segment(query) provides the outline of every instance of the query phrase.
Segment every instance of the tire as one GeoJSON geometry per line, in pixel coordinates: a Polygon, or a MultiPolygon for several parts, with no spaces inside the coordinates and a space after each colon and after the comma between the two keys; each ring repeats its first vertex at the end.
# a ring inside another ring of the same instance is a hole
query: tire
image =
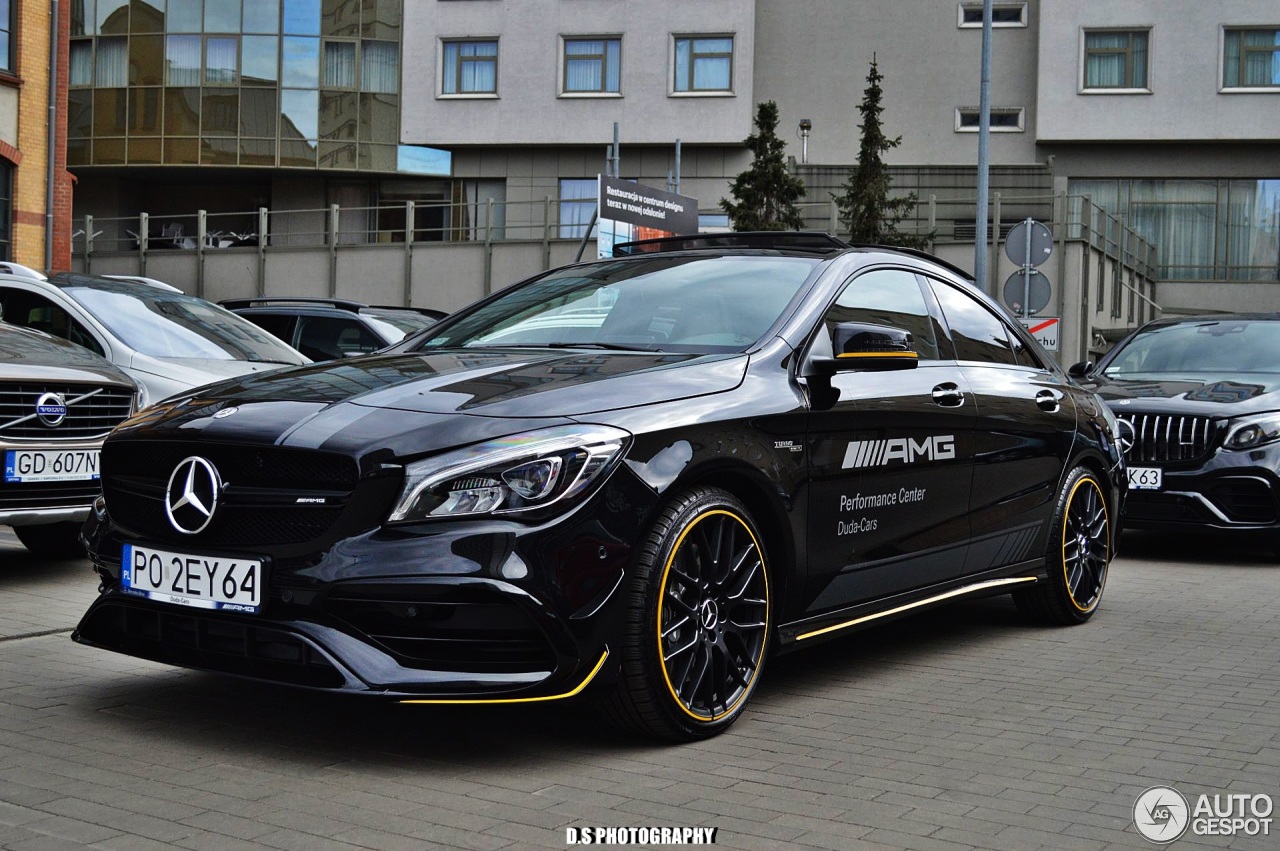
{"type": "Polygon", "coordinates": [[[1046,550],[1047,580],[1013,594],[1019,609],[1036,620],[1047,624],[1068,625],[1083,623],[1093,616],[1100,602],[1105,585],[1111,554],[1112,529],[1103,487],[1094,473],[1085,467],[1076,467],[1068,475],[1058,498],[1046,550]]]}
{"type": "Polygon", "coordinates": [[[79,534],[82,524],[77,522],[60,522],[46,525],[13,527],[16,535],[30,553],[41,556],[60,559],[85,557],[86,553],[79,540],[79,534]]]}
{"type": "Polygon", "coordinates": [[[719,488],[702,487],[683,492],[662,511],[639,551],[626,591],[620,681],[604,703],[605,714],[616,724],[644,734],[681,742],[699,739],[722,733],[740,716],[758,682],[768,648],[772,628],[769,579],[761,537],[744,504],[719,488]]]}

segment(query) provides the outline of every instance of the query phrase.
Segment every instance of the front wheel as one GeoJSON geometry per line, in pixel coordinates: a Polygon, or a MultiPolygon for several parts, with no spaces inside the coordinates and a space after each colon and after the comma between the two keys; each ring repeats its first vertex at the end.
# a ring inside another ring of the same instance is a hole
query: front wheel
{"type": "Polygon", "coordinates": [[[1066,478],[1057,503],[1046,552],[1047,580],[1027,589],[1014,592],[1015,602],[1023,612],[1045,623],[1066,625],[1082,623],[1090,618],[1098,607],[1105,585],[1111,554],[1111,524],[1103,488],[1096,475],[1086,467],[1076,467],[1066,478]]]}
{"type": "Polygon", "coordinates": [[[722,732],[739,717],[758,681],[767,650],[771,621],[769,577],[760,535],[744,504],[719,488],[702,487],[685,492],[664,509],[641,548],[627,590],[620,682],[605,704],[606,713],[618,724],[647,734],[682,742],[706,737],[722,732]]]}

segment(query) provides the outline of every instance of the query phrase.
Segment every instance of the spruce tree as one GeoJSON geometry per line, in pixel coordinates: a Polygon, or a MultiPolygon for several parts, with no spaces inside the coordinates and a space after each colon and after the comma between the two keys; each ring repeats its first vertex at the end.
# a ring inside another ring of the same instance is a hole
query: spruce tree
{"type": "Polygon", "coordinates": [[[804,195],[804,182],[788,171],[784,158],[785,143],[775,132],[780,117],[775,101],[759,103],[754,124],[757,132],[747,137],[743,144],[754,154],[752,164],[734,179],[730,187],[731,194],[737,203],[721,198],[720,205],[729,215],[732,228],[737,231],[750,231],[802,229],[803,221],[795,202],[804,195]]]}
{"type": "Polygon", "coordinates": [[[883,78],[873,55],[862,102],[858,108],[862,116],[860,149],[857,163],[843,187],[843,195],[832,195],[838,207],[840,220],[849,233],[851,242],[923,248],[927,245],[927,237],[901,233],[897,226],[915,206],[918,196],[914,193],[894,199],[889,198],[890,176],[881,155],[900,144],[902,136],[890,139],[885,136],[881,120],[883,91],[880,84],[883,78]]]}

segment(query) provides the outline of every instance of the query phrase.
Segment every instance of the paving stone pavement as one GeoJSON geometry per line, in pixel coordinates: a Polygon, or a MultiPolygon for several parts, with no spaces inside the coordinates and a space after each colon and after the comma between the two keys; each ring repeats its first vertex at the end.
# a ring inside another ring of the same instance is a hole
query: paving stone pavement
{"type": "MultiPolygon", "coordinates": [[[[1150,848],[1131,823],[1133,801],[1148,786],[1170,784],[1193,801],[1200,794],[1263,793],[1280,798],[1280,566],[1265,549],[1231,541],[1128,535],[1098,615],[1086,626],[1057,630],[1028,625],[1005,598],[963,602],[775,660],[744,717],[724,737],[684,746],[652,744],[614,732],[581,705],[459,709],[407,707],[272,687],[156,665],[72,644],[68,634],[95,593],[96,580],[83,560],[47,563],[29,556],[8,532],[0,533],[0,848],[27,851],[66,849],[482,849],[567,848],[566,828],[593,826],[717,827],[716,846],[737,849],[916,849],[923,851],[1150,848]]],[[[1186,837],[1171,848],[1280,848],[1275,837],[1186,837]]]]}

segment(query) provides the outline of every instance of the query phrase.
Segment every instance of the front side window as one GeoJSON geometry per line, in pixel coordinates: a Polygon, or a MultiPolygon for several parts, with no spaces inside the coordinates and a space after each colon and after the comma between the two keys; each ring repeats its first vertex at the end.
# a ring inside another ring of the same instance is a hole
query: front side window
{"type": "Polygon", "coordinates": [[[1149,31],[1087,31],[1085,35],[1083,85],[1085,89],[1148,89],[1148,55],[1149,31]]]}
{"type": "Polygon", "coordinates": [[[564,81],[563,92],[568,93],[620,93],[621,40],[616,38],[602,39],[568,39],[564,40],[564,81]]]}
{"type": "Polygon", "coordinates": [[[1003,321],[973,297],[949,285],[935,281],[932,286],[948,325],[958,360],[992,364],[1017,365],[1017,360],[1010,340],[1012,336],[1003,321]]]}
{"type": "Polygon", "coordinates": [[[466,94],[496,94],[498,51],[498,41],[453,41],[443,43],[442,95],[466,94]]]}
{"type": "Polygon", "coordinates": [[[1265,88],[1280,87],[1280,28],[1260,29],[1229,29],[1224,32],[1224,53],[1223,82],[1224,88],[1259,87],[1265,88]]]}
{"type": "Polygon", "coordinates": [[[824,317],[828,333],[834,335],[836,325],[845,322],[857,322],[888,326],[908,331],[912,334],[914,347],[921,360],[938,360],[940,356],[937,330],[927,308],[918,278],[913,273],[897,270],[877,270],[859,276],[848,284],[824,317]]]}
{"type": "Polygon", "coordinates": [[[733,36],[717,36],[713,37],[676,37],[675,45],[674,91],[678,93],[725,92],[732,90],[733,53],[733,36]]]}

